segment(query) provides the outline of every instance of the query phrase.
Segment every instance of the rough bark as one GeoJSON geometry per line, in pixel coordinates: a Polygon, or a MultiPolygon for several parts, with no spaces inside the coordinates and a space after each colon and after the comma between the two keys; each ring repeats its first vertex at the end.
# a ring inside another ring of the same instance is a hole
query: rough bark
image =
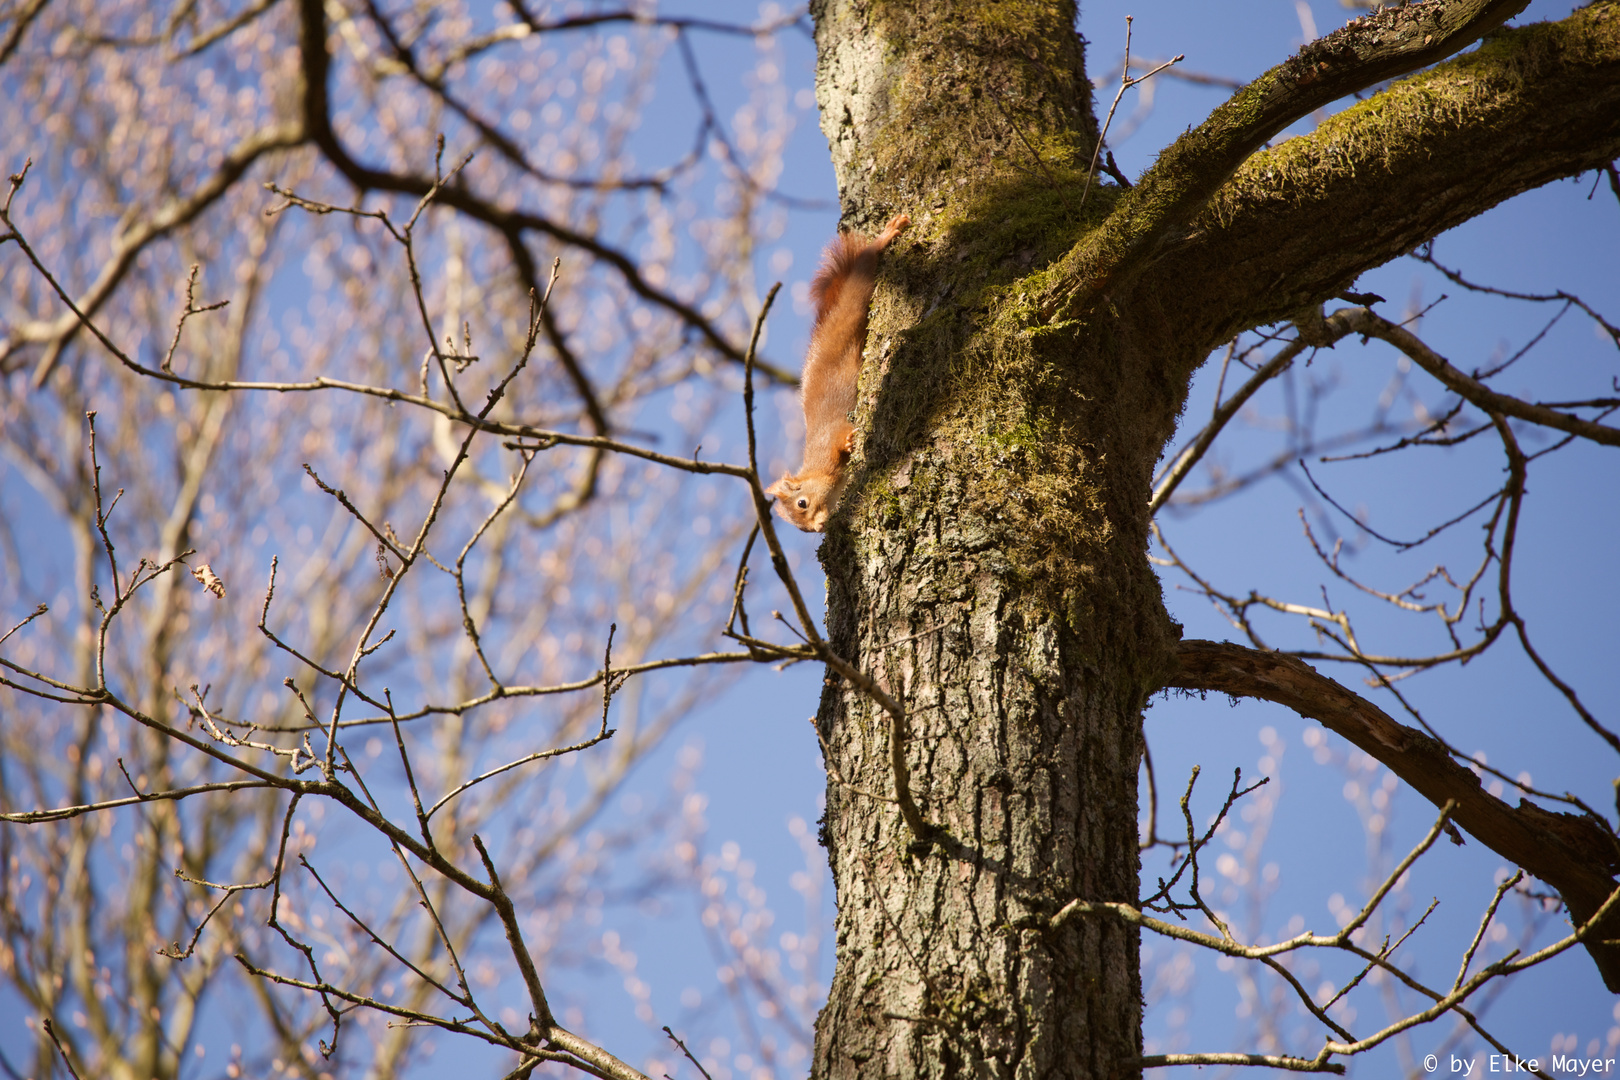
{"type": "MultiPolygon", "coordinates": [[[[828,579],[828,639],[835,652],[905,705],[910,732],[900,749],[918,805],[940,834],[919,839],[892,802],[891,725],[867,692],[830,674],[817,718],[831,773],[824,830],[838,896],[837,973],[816,1033],[815,1077],[1113,1077],[1139,1075],[1141,994],[1136,931],[1113,920],[1067,920],[1056,929],[1030,930],[1070,900],[1137,901],[1137,778],[1143,699],[1176,671],[1176,636],[1146,554],[1151,470],[1173,431],[1191,373],[1225,334],[1282,314],[1267,289],[1220,280],[1248,213],[1289,213],[1306,195],[1279,180],[1272,191],[1242,161],[1285,123],[1337,95],[1450,55],[1523,5],[1458,1],[1380,17],[1281,66],[1164,157],[1135,192],[1093,184],[1084,207],[1078,199],[1097,134],[1071,4],[1062,0],[961,0],[948,4],[817,0],[818,94],[848,224],[869,230],[895,212],[912,214],[914,229],[887,254],[870,321],[852,483],[820,553],[828,579]],[[1377,36],[1428,25],[1430,40],[1377,36]]],[[[1450,223],[1453,206],[1475,213],[1544,176],[1502,161],[1508,181],[1473,185],[1468,200],[1433,199],[1345,257],[1333,229],[1300,225],[1288,268],[1318,301],[1356,273],[1450,223]]],[[[1608,62],[1572,48],[1544,67],[1509,61],[1537,86],[1585,64],[1602,84],[1608,62]]],[[[1375,212],[1390,177],[1354,161],[1336,191],[1375,212]]],[[[1591,114],[1544,100],[1543,136],[1556,142],[1591,114]]],[[[1428,184],[1462,184],[1482,162],[1464,155],[1427,167],[1428,184]]],[[[1422,103],[1396,86],[1379,97],[1422,129],[1422,103]]],[[[1572,171],[1600,151],[1604,136],[1551,166],[1572,171]]],[[[1377,161],[1377,126],[1362,118],[1368,137],[1354,152],[1377,161]]]]}
{"type": "Polygon", "coordinates": [[[944,6],[818,5],[821,103],[850,218],[859,225],[903,209],[921,221],[925,242],[892,247],[868,345],[861,428],[868,433],[843,520],[831,528],[821,556],[829,577],[829,641],[907,706],[910,733],[905,752],[916,800],[943,835],[918,845],[895,806],[860,793],[891,793],[890,725],[867,695],[830,677],[818,721],[840,782],[829,787],[825,833],[838,893],[838,971],[818,1028],[815,1076],[1119,1076],[1137,1069],[1141,1004],[1137,932],[1116,922],[1076,920],[1053,932],[1024,928],[1073,897],[1133,902],[1137,896],[1136,787],[1141,704],[1167,663],[1172,635],[1145,552],[1147,470],[1172,429],[1177,400],[1156,381],[1125,377],[1124,356],[1152,357],[1156,348],[1126,319],[1089,346],[1064,333],[1044,342],[1005,340],[980,322],[997,289],[1059,254],[1077,219],[1047,176],[1071,185],[1089,158],[1093,129],[1070,5],[1060,4],[944,6]]]}

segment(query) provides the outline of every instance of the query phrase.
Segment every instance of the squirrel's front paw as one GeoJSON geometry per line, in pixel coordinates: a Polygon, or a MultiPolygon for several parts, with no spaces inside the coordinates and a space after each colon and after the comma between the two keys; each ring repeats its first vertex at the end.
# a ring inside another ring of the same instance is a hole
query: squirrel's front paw
{"type": "Polygon", "coordinates": [[[875,245],[880,251],[884,249],[903,231],[911,224],[911,220],[907,214],[902,213],[895,216],[889,221],[884,230],[876,240],[875,245]]]}
{"type": "Polygon", "coordinates": [[[842,448],[842,451],[846,456],[854,453],[856,446],[856,431],[852,428],[845,437],[842,448]]]}

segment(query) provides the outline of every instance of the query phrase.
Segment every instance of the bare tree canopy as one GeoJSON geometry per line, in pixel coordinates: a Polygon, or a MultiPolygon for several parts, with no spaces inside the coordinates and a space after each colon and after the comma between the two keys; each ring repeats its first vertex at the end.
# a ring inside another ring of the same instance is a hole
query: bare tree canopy
{"type": "Polygon", "coordinates": [[[729,5],[21,0],[1,9],[0,386],[0,1016],[0,1072],[8,1076],[393,1076],[465,1069],[500,1076],[1126,1077],[1164,1066],[1431,1072],[1484,1053],[1544,1076],[1603,1070],[1620,1036],[1524,1048],[1486,1010],[1546,974],[1620,994],[1620,799],[1607,789],[1620,747],[1609,633],[1620,345],[1614,253],[1620,205],[1620,2],[1601,0],[1532,23],[1523,0],[1361,5],[1325,35],[1299,0],[1297,41],[1241,76],[1144,47],[1071,0],[812,0],[807,9],[729,5]],[[787,921],[736,843],[715,845],[691,716],[809,712],[787,745],[827,778],[820,830],[795,816],[781,845],[804,911],[787,921]],[[1301,826],[1291,864],[1269,862],[1285,739],[1263,726],[1260,776],[1200,782],[1209,693],[1280,706],[1360,816],[1364,866],[1301,826]],[[1589,274],[1529,288],[1483,278],[1435,239],[1571,177],[1592,189],[1578,219],[1607,255],[1589,274]],[[798,387],[800,327],[839,287],[804,282],[834,206],[871,305],[838,315],[860,382],[798,387]],[[1524,721],[1540,780],[1491,746],[1453,693],[1510,667],[1558,707],[1524,721]],[[804,436],[834,481],[816,564],[770,506],[804,436]],[[1582,517],[1581,598],[1536,586],[1541,483],[1582,517]],[[1193,954],[1236,979],[1240,1023],[1224,1045],[1187,1045],[1193,954]],[[1487,358],[1427,300],[1378,296],[1392,264],[1446,288],[1513,347],[1487,358]],[[1333,925],[1271,919],[1276,882],[1360,881],[1328,899],[1333,925]],[[1468,845],[1467,910],[1415,898],[1453,845],[1468,845]],[[1186,130],[1144,150],[1166,84],[1203,94],[1186,130]],[[818,113],[838,198],[803,166],[818,113]],[[677,1010],[651,972],[699,964],[677,1010]],[[1269,488],[1299,510],[1281,530],[1253,501],[1269,488]]]}

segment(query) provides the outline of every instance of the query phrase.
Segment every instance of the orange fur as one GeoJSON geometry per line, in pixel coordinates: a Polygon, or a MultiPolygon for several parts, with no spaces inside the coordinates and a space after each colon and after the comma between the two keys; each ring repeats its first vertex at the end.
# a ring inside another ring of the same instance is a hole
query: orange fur
{"type": "Polygon", "coordinates": [[[845,470],[855,444],[855,430],[850,418],[854,411],[869,309],[879,256],[911,221],[906,214],[892,218],[881,235],[873,240],[854,233],[840,233],[827,247],[822,264],[811,283],[810,292],[816,311],[801,382],[806,431],[803,465],[797,474],[785,474],[766,491],[777,498],[776,513],[802,530],[820,532],[837,505],[847,482],[845,470]]]}

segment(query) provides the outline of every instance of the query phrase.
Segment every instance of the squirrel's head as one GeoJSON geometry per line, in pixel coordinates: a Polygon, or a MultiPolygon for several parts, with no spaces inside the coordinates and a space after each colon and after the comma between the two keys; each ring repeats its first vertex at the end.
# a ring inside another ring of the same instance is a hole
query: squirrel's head
{"type": "Polygon", "coordinates": [[[828,517],[835,510],[842,486],[833,477],[811,473],[799,478],[787,473],[765,491],[776,497],[775,510],[778,515],[801,530],[808,532],[823,532],[828,517]]]}

